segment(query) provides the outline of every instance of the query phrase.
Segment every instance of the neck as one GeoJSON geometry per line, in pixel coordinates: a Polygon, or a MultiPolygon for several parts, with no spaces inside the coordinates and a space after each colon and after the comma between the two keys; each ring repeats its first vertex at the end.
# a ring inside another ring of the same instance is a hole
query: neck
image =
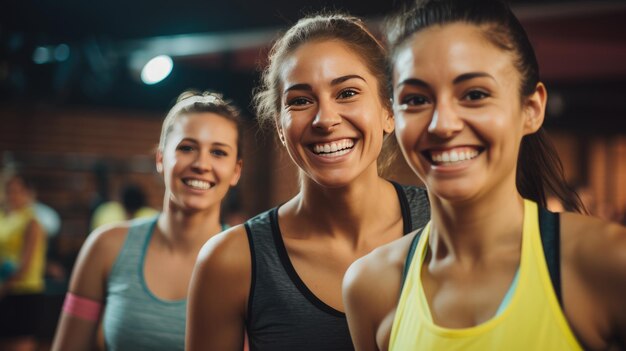
{"type": "MultiPolygon", "coordinates": [[[[366,228],[372,227],[373,223],[382,217],[393,216],[396,206],[389,206],[386,200],[392,201],[389,197],[389,189],[392,185],[378,175],[374,166],[373,172],[367,171],[358,178],[345,186],[336,188],[328,188],[321,186],[309,178],[303,179],[301,192],[284,206],[285,210],[302,222],[306,224],[311,232],[325,233],[331,236],[345,236],[358,241],[359,234],[366,228]]],[[[396,196],[394,191],[392,196],[396,196]]]]}
{"type": "Polygon", "coordinates": [[[429,244],[434,260],[445,259],[451,259],[466,263],[470,265],[487,259],[487,255],[499,247],[512,245],[517,248],[521,245],[524,211],[523,200],[514,186],[495,188],[475,199],[461,202],[447,201],[430,194],[432,212],[432,223],[429,244]]]}
{"type": "Polygon", "coordinates": [[[176,251],[192,252],[196,253],[208,239],[221,231],[219,205],[215,208],[208,209],[203,211],[186,211],[177,207],[172,205],[167,205],[158,220],[158,231],[165,245],[171,250],[176,251]]]}

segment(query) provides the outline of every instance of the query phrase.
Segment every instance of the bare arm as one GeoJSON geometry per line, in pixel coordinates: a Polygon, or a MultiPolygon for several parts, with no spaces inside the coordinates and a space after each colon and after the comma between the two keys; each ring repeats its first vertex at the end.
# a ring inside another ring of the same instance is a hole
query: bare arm
{"type": "Polygon", "coordinates": [[[187,313],[186,342],[186,349],[190,351],[197,350],[207,350],[242,351],[244,343],[245,322],[248,296],[251,282],[251,266],[249,246],[244,226],[237,226],[210,239],[200,251],[190,283],[187,313]]]}
{"type": "MultiPolygon", "coordinates": [[[[587,293],[576,295],[570,292],[570,296],[578,297],[577,301],[570,299],[570,310],[575,310],[577,306],[588,304],[592,306],[591,311],[599,311],[598,318],[590,318],[595,322],[588,326],[593,331],[587,335],[598,335],[605,341],[600,344],[592,342],[590,346],[605,344],[610,347],[616,347],[626,351],[626,284],[626,228],[617,224],[604,222],[594,218],[571,214],[564,214],[562,228],[564,239],[574,242],[570,247],[571,266],[581,287],[575,290],[587,293]]],[[[564,290],[565,298],[568,291],[564,290]]],[[[584,327],[585,323],[578,323],[584,327]]]]}
{"type": "MultiPolygon", "coordinates": [[[[71,277],[69,291],[77,296],[102,303],[105,299],[105,288],[109,271],[120,250],[128,230],[127,227],[110,227],[95,232],[88,237],[80,252],[71,277]]],[[[53,343],[52,350],[57,351],[93,350],[96,340],[97,331],[100,320],[88,320],[68,314],[63,311],[60,318],[53,343]]]]}

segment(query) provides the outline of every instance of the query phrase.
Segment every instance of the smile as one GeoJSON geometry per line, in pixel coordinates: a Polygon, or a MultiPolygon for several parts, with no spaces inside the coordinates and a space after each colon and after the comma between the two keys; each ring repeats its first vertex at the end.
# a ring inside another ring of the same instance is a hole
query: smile
{"type": "Polygon", "coordinates": [[[192,188],[202,190],[207,190],[211,188],[211,187],[215,185],[211,183],[210,182],[196,179],[183,179],[183,183],[192,188]]]}
{"type": "Polygon", "coordinates": [[[341,156],[348,153],[354,146],[354,141],[351,139],[343,139],[335,141],[328,143],[321,143],[313,144],[310,146],[313,152],[318,155],[329,157],[334,157],[341,156]]]}
{"type": "Polygon", "coordinates": [[[423,152],[424,156],[431,161],[434,165],[449,165],[471,160],[477,157],[483,150],[476,147],[468,147],[464,146],[445,150],[428,150],[423,152]]]}

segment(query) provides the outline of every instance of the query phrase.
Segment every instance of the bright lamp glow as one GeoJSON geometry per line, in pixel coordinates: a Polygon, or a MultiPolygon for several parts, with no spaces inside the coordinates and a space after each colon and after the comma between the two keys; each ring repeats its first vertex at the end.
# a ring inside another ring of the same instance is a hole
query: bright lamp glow
{"type": "Polygon", "coordinates": [[[148,85],[152,85],[157,83],[161,81],[167,77],[171,73],[173,66],[173,61],[169,56],[165,55],[161,55],[151,59],[143,68],[141,72],[141,78],[142,82],[148,85]]]}

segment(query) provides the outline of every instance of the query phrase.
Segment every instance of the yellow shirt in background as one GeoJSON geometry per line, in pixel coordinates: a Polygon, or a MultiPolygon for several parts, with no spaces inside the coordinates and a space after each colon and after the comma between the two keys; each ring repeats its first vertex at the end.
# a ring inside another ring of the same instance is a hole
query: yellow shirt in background
{"type": "MultiPolygon", "coordinates": [[[[33,211],[30,207],[21,210],[4,213],[0,212],[0,261],[7,261],[12,263],[17,269],[21,259],[26,231],[31,222],[36,219],[33,211]]],[[[46,238],[42,236],[38,238],[31,259],[28,270],[26,271],[21,279],[15,282],[11,289],[11,293],[15,294],[34,293],[44,292],[44,275],[46,252],[46,238]]]]}

